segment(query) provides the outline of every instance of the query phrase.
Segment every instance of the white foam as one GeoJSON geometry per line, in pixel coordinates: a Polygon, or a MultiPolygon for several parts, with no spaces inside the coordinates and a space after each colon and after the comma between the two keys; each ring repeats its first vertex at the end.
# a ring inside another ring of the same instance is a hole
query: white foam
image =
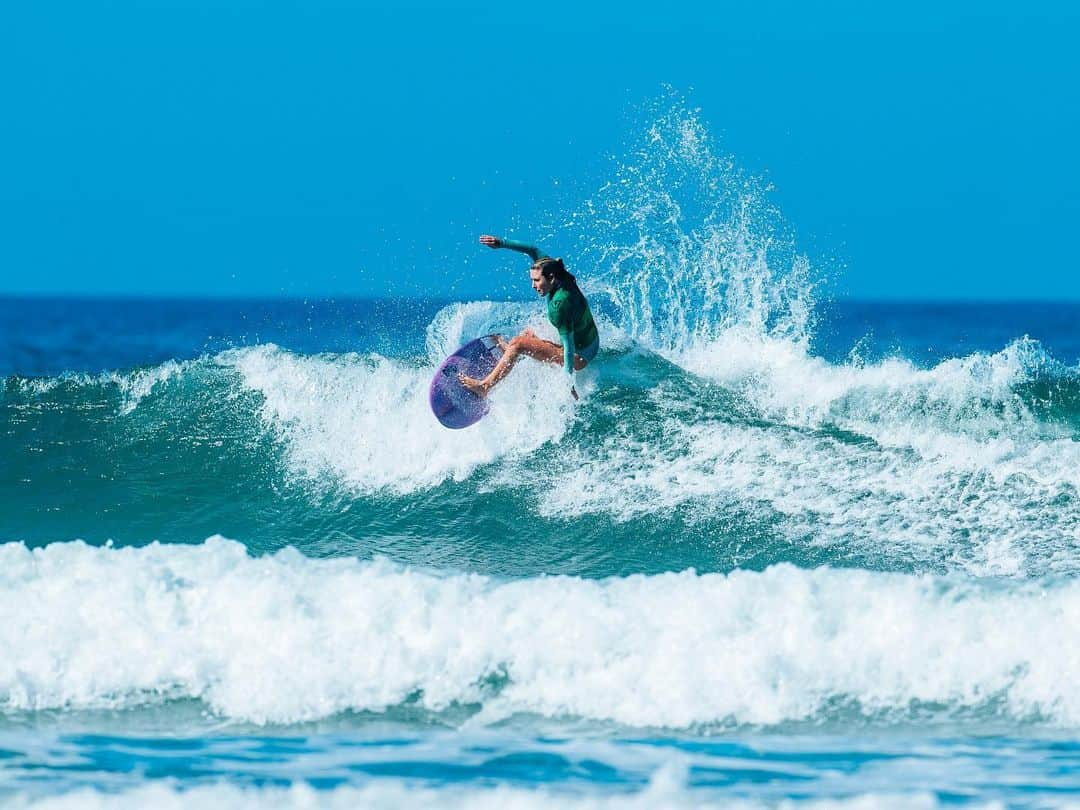
{"type": "Polygon", "coordinates": [[[31,396],[42,396],[47,394],[63,383],[63,377],[46,377],[40,378],[11,376],[5,382],[20,394],[31,396]]]}
{"type": "Polygon", "coordinates": [[[943,459],[958,467],[987,469],[1001,479],[1020,471],[1042,482],[1068,481],[1080,485],[1075,462],[1080,460],[1069,430],[1038,420],[1015,388],[1032,378],[1034,371],[1054,363],[1032,340],[1018,340],[996,354],[949,359],[929,369],[918,368],[908,360],[892,359],[871,365],[853,364],[834,365],[808,354],[803,346],[786,341],[764,338],[743,330],[733,330],[714,341],[671,357],[684,368],[738,390],[747,400],[771,418],[806,427],[835,426],[869,436],[882,446],[912,448],[924,459],[943,459]],[[1069,456],[1053,467],[1027,462],[1025,452],[1057,443],[1057,449],[1069,456]]]}
{"type": "Polygon", "coordinates": [[[594,581],[559,576],[504,582],[474,575],[437,576],[377,561],[307,559],[292,550],[252,560],[239,544],[217,538],[198,546],[159,545],[115,550],[65,542],[32,551],[17,543],[0,546],[0,701],[6,711],[132,706],[176,696],[198,698],[223,717],[262,723],[289,723],[325,717],[347,710],[381,710],[410,701],[435,712],[460,703],[482,707],[472,722],[488,723],[520,711],[553,717],[571,715],[637,726],[686,727],[703,723],[772,724],[827,716],[833,711],[904,720],[914,704],[948,714],[963,712],[1080,726],[1080,656],[1073,633],[1080,616],[1080,583],[1072,581],[1003,584],[843,570],[803,570],[782,564],[757,574],[699,575],[689,572],[594,581]]]}
{"type": "Polygon", "coordinates": [[[751,510],[778,526],[793,542],[828,545],[888,565],[946,570],[958,567],[975,574],[1038,575],[1050,572],[1072,573],[1080,568],[1080,514],[1068,506],[1080,485],[1080,443],[1034,416],[1014,387],[1031,379],[1034,367],[1049,362],[1036,346],[1022,340],[998,354],[951,360],[927,371],[897,359],[867,367],[829,364],[796,344],[736,329],[718,340],[685,352],[666,353],[671,360],[735,393],[736,411],[704,408],[677,378],[664,381],[647,395],[662,417],[645,431],[624,413],[611,412],[627,428],[597,440],[596,446],[563,451],[563,470],[521,469],[513,473],[545,493],[536,508],[546,516],[600,513],[624,522],[648,514],[666,515],[683,504],[706,516],[751,510]]]}
{"type": "MultiPolygon", "coordinates": [[[[929,793],[890,794],[872,793],[836,799],[793,800],[789,799],[759,800],[720,798],[708,792],[686,789],[661,777],[653,779],[648,788],[630,793],[606,792],[592,795],[558,788],[483,787],[449,786],[438,789],[396,780],[373,782],[359,787],[345,786],[319,791],[302,782],[288,787],[244,787],[223,783],[183,789],[166,780],[121,792],[108,792],[86,788],[53,796],[37,797],[21,794],[1,803],[2,808],[44,810],[121,810],[152,807],[161,810],[186,810],[191,807],[283,810],[321,808],[349,810],[360,807],[376,810],[410,807],[488,810],[677,810],[684,808],[758,810],[803,807],[815,810],[930,810],[943,806],[929,793]]],[[[978,807],[999,808],[998,804],[974,805],[978,807]]]]}
{"type": "Polygon", "coordinates": [[[522,455],[562,436],[573,417],[573,400],[557,369],[523,361],[491,394],[492,410],[480,426],[458,431],[445,429],[432,415],[428,401],[428,386],[435,369],[375,355],[296,355],[269,345],[223,353],[219,360],[237,369],[246,388],[259,392],[263,399],[261,418],[282,440],[290,473],[312,480],[341,483],[363,493],[384,489],[404,493],[434,486],[448,479],[463,480],[478,467],[502,458],[522,455]]]}

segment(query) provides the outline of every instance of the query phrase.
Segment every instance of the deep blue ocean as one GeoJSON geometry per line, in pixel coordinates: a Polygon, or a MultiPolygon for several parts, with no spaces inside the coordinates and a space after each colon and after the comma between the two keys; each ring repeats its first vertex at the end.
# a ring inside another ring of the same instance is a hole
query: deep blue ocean
{"type": "Polygon", "coordinates": [[[570,397],[561,371],[524,360],[492,395],[491,414],[465,431],[444,430],[428,410],[427,386],[438,361],[470,338],[493,331],[550,330],[540,300],[212,300],[0,299],[0,803],[16,807],[933,807],[1060,807],[1076,801],[1080,787],[1080,345],[1077,304],[837,301],[758,190],[697,144],[686,124],[658,125],[659,148],[630,165],[584,210],[550,223],[596,312],[603,348],[570,397]]]}

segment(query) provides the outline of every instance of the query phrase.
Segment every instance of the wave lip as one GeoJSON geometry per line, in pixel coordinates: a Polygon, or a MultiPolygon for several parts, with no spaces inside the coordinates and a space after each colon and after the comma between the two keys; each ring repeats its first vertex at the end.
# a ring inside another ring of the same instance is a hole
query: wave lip
{"type": "Polygon", "coordinates": [[[183,697],[200,699],[222,717],[258,723],[295,723],[349,711],[382,711],[405,703],[436,712],[466,703],[477,710],[472,722],[489,723],[516,713],[592,718],[633,726],[687,727],[713,723],[766,725],[857,714],[875,722],[907,721],[924,713],[1080,725],[1080,662],[1072,632],[1080,613],[1080,584],[1064,580],[1008,584],[832,569],[804,570],[781,564],[761,572],[700,575],[690,572],[600,580],[552,577],[502,582],[475,575],[433,575],[378,561],[307,559],[294,550],[252,559],[239,543],[213,538],[201,545],[110,549],[65,542],[32,551],[20,544],[0,545],[0,649],[0,704],[6,711],[126,707],[183,697]]]}

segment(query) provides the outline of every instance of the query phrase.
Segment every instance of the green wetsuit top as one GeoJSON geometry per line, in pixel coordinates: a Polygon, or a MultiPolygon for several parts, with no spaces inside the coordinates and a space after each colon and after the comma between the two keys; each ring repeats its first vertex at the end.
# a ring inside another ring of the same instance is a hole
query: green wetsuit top
{"type": "MultiPolygon", "coordinates": [[[[564,370],[571,376],[574,372],[573,359],[577,349],[588,347],[598,339],[598,333],[586,299],[579,290],[557,287],[547,296],[547,312],[549,320],[559,333],[564,353],[564,370]]],[[[537,247],[516,241],[500,238],[498,246],[527,254],[535,262],[545,257],[537,247]]]]}

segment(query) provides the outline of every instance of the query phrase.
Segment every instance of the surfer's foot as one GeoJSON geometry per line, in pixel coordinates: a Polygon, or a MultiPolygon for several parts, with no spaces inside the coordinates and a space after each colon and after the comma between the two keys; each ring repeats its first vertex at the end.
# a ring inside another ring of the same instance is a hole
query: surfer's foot
{"type": "Polygon", "coordinates": [[[496,335],[495,337],[498,347],[504,352],[508,351],[510,344],[511,343],[501,335],[496,335]]]}
{"type": "Polygon", "coordinates": [[[483,397],[487,395],[487,390],[482,381],[469,377],[460,372],[457,377],[465,388],[478,397],[483,397]]]}

